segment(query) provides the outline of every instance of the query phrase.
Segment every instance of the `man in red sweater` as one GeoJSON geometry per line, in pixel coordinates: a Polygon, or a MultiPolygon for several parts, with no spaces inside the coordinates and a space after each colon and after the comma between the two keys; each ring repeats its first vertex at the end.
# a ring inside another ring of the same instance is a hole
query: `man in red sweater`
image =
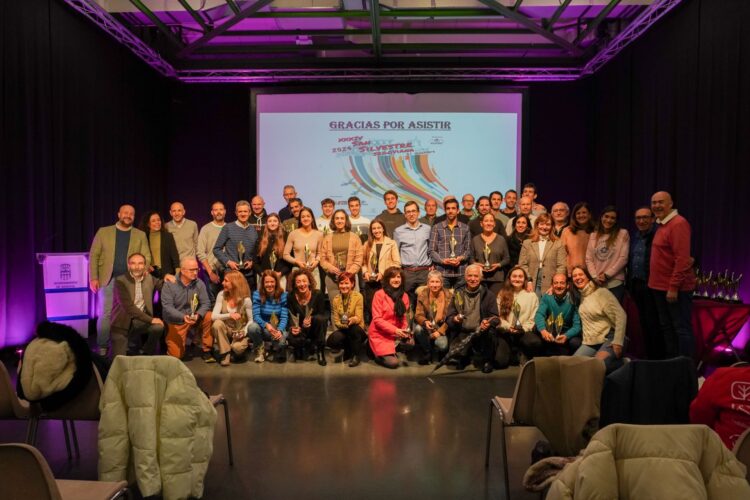
{"type": "Polygon", "coordinates": [[[686,219],[678,214],[674,208],[671,196],[668,192],[660,191],[652,196],[651,205],[658,227],[653,239],[650,260],[648,287],[652,290],[657,308],[661,333],[664,337],[665,353],[667,358],[683,355],[691,358],[696,350],[691,323],[691,312],[692,292],[695,287],[695,276],[692,268],[694,260],[690,254],[691,228],[686,219]]]}
{"type": "Polygon", "coordinates": [[[690,407],[690,422],[696,424],[704,424],[715,430],[727,447],[731,450],[737,439],[750,425],[750,366],[719,368],[707,378],[690,407]]]}

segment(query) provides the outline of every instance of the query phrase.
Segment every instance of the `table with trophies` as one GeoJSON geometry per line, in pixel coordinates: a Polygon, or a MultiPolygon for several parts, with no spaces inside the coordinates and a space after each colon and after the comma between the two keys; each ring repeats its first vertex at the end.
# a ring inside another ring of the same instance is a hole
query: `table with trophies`
{"type": "Polygon", "coordinates": [[[743,303],[739,296],[738,292],[742,274],[737,275],[726,270],[722,273],[706,272],[696,269],[696,289],[693,295],[692,322],[693,329],[696,340],[696,350],[695,359],[703,364],[709,363],[715,350],[719,348],[732,352],[737,361],[741,359],[733,341],[750,317],[750,305],[743,303]]]}

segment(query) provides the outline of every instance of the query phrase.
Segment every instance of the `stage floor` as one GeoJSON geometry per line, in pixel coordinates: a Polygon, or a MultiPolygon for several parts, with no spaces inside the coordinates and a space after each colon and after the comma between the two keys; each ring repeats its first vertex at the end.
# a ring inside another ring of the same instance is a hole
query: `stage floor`
{"type": "MultiPolygon", "coordinates": [[[[205,482],[205,498],[304,499],[359,498],[419,499],[424,498],[467,499],[503,498],[503,491],[497,419],[494,423],[493,454],[489,473],[484,470],[484,451],[488,401],[494,394],[511,397],[518,371],[516,367],[486,375],[470,367],[462,372],[444,368],[428,379],[432,366],[411,365],[391,371],[369,362],[352,369],[341,363],[331,363],[325,368],[312,361],[285,364],[265,363],[259,366],[251,362],[225,368],[196,359],[188,363],[200,386],[211,394],[222,392],[229,401],[235,460],[234,468],[228,464],[224,418],[220,407],[214,440],[214,453],[205,482]]],[[[68,461],[59,421],[40,424],[39,446],[58,478],[96,478],[96,426],[86,422],[77,423],[82,459],[68,461]]],[[[522,490],[521,478],[530,460],[530,450],[539,436],[535,430],[513,429],[508,435],[512,499],[539,498],[522,490]]],[[[0,426],[1,441],[23,440],[25,425],[5,422],[0,426]]]]}

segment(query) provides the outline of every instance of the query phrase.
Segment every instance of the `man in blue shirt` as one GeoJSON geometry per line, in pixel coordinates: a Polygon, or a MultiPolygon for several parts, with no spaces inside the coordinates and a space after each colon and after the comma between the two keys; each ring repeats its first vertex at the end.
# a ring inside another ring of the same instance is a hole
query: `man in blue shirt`
{"type": "Polygon", "coordinates": [[[626,281],[628,292],[637,306],[643,336],[645,343],[646,355],[648,359],[665,359],[665,349],[658,321],[658,313],[653,295],[648,288],[651,248],[656,229],[654,215],[649,207],[641,207],[635,211],[635,224],[637,229],[631,233],[629,258],[626,281]]]}
{"type": "Polygon", "coordinates": [[[253,225],[249,222],[251,210],[251,204],[245,200],[241,200],[236,203],[236,221],[223,226],[213,248],[213,253],[225,268],[240,271],[246,279],[251,291],[256,289],[255,269],[254,268],[258,235],[253,225]]]}
{"type": "Polygon", "coordinates": [[[416,287],[426,284],[428,271],[431,269],[432,263],[429,253],[429,245],[431,230],[430,226],[419,221],[419,208],[416,202],[410,201],[405,204],[404,209],[406,224],[397,227],[394,232],[394,239],[399,250],[402,268],[405,274],[405,289],[409,295],[411,307],[414,308],[416,303],[416,287]]]}
{"type": "Polygon", "coordinates": [[[184,258],[180,264],[180,277],[173,283],[167,283],[163,286],[161,298],[164,321],[167,325],[166,343],[168,355],[187,360],[191,359],[186,353],[186,342],[190,331],[200,330],[200,340],[194,338],[194,345],[202,342],[202,356],[204,360],[209,360],[212,344],[210,302],[205,285],[198,277],[198,264],[196,258],[184,258]]]}
{"type": "Polygon", "coordinates": [[[552,286],[552,294],[543,294],[540,300],[538,309],[534,317],[536,328],[543,340],[543,350],[548,355],[571,355],[580,347],[582,340],[582,329],[577,307],[572,304],[569,297],[567,277],[563,272],[553,275],[552,286]],[[562,317],[562,325],[556,322],[562,317]],[[548,321],[553,324],[548,325],[548,321]]]}

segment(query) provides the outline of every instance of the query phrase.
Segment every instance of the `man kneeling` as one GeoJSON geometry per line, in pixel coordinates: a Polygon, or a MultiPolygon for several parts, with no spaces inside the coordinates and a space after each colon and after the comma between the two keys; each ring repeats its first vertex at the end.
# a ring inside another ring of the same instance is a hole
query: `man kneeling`
{"type": "Polygon", "coordinates": [[[459,354],[458,368],[462,369],[469,363],[470,347],[477,353],[484,373],[489,373],[493,371],[493,364],[495,335],[494,331],[499,321],[498,317],[496,297],[481,284],[482,268],[479,264],[472,264],[465,269],[465,285],[457,289],[454,294],[449,306],[446,320],[449,330],[448,334],[451,350],[455,348],[473,334],[473,338],[459,354]]]}

